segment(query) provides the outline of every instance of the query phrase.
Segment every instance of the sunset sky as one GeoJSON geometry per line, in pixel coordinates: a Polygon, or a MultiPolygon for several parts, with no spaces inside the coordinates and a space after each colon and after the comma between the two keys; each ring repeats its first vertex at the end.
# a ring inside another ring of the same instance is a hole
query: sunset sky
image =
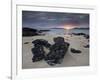
{"type": "Polygon", "coordinates": [[[71,28],[76,27],[85,28],[89,27],[89,14],[85,14],[81,13],[83,14],[75,13],[65,13],[51,12],[43,12],[29,11],[22,11],[22,27],[37,28],[35,29],[42,28],[68,28],[73,27],[71,28]]]}

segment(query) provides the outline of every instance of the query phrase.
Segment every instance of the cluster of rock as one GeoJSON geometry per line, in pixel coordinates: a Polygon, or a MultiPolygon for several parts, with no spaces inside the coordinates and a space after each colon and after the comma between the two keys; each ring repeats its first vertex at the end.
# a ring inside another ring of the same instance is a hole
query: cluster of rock
{"type": "Polygon", "coordinates": [[[34,44],[34,48],[32,48],[33,57],[32,60],[33,62],[42,60],[43,59],[50,65],[52,66],[56,64],[60,64],[62,61],[65,55],[68,50],[70,44],[66,42],[65,42],[63,37],[57,37],[53,39],[55,43],[52,45],[49,43],[48,42],[48,41],[42,39],[38,39],[32,42],[34,44]],[[46,53],[43,48],[43,47],[47,47],[45,48],[49,49],[49,52],[46,56],[45,52],[46,53]]]}
{"type": "Polygon", "coordinates": [[[80,36],[81,35],[85,37],[87,39],[89,39],[89,35],[88,35],[84,33],[71,33],[74,35],[80,36]]]}

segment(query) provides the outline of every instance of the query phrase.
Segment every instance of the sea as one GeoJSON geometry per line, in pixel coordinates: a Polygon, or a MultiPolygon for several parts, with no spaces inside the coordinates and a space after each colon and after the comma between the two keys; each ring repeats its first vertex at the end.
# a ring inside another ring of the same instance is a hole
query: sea
{"type": "Polygon", "coordinates": [[[67,30],[65,29],[61,29],[57,28],[59,29],[49,29],[49,31],[45,31],[44,34],[51,35],[58,35],[56,34],[61,35],[65,35],[75,33],[83,33],[89,35],[89,29],[71,29],[67,30]]]}

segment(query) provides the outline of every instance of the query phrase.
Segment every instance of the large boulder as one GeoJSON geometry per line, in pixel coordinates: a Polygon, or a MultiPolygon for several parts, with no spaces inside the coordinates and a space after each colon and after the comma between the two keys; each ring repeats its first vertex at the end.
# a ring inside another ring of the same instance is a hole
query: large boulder
{"type": "Polygon", "coordinates": [[[50,48],[50,52],[46,55],[45,60],[49,65],[54,66],[56,64],[61,64],[62,61],[65,55],[68,50],[69,46],[69,43],[65,42],[64,41],[63,37],[58,37],[54,38],[55,45],[54,43],[50,48]]]}
{"type": "Polygon", "coordinates": [[[51,45],[48,43],[49,42],[43,39],[37,39],[31,42],[34,44],[34,48],[32,48],[33,57],[32,60],[34,62],[39,61],[45,58],[45,52],[43,48],[44,47],[49,48],[51,45]]]}

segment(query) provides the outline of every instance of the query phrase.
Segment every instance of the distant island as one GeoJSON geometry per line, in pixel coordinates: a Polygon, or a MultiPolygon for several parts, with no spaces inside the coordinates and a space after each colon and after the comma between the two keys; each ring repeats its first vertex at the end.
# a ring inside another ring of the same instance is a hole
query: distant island
{"type": "Polygon", "coordinates": [[[76,29],[89,29],[89,27],[87,28],[73,28],[76,29]]]}
{"type": "Polygon", "coordinates": [[[22,28],[22,36],[33,36],[38,35],[38,30],[30,28],[22,28]]]}
{"type": "Polygon", "coordinates": [[[23,29],[22,27],[22,36],[32,36],[41,35],[42,32],[46,32],[51,30],[39,30],[31,28],[24,27],[23,29]]]}

